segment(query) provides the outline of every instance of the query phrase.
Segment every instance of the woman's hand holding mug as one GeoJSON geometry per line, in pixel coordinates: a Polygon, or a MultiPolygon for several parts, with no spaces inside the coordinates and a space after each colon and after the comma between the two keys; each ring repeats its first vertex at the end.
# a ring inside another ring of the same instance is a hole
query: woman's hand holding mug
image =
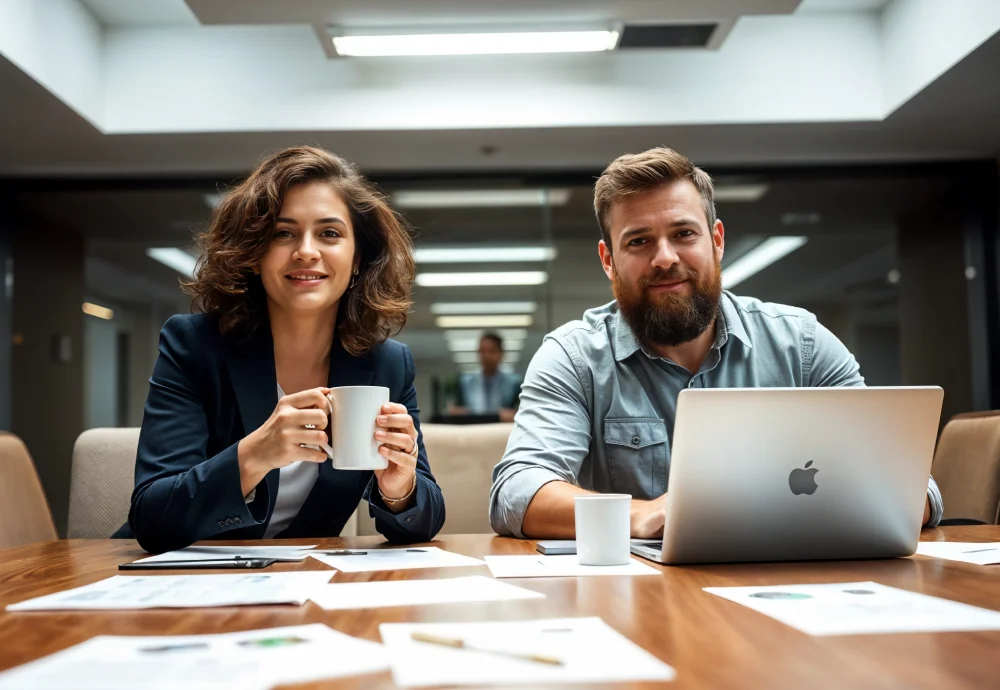
{"type": "Polygon", "coordinates": [[[387,403],[381,407],[381,413],[376,419],[375,439],[381,444],[378,452],[390,462],[385,469],[374,470],[378,483],[378,488],[386,505],[395,512],[399,512],[410,506],[416,486],[416,471],[418,451],[417,434],[413,420],[405,406],[397,403],[387,403]]]}
{"type": "Polygon", "coordinates": [[[245,497],[255,488],[269,471],[286,466],[298,461],[324,462],[328,454],[320,448],[327,447],[330,403],[326,396],[330,388],[314,388],[282,397],[266,422],[238,443],[238,457],[242,492],[245,497]]]}

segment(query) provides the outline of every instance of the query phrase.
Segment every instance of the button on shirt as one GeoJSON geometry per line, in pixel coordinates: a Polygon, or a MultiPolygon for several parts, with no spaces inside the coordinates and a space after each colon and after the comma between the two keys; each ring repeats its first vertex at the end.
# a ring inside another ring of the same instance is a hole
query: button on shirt
{"type": "MultiPolygon", "coordinates": [[[[570,322],[548,335],[532,360],[521,389],[521,404],[504,456],[494,470],[490,501],[490,520],[497,534],[524,537],[521,528],[525,510],[537,491],[549,481],[565,481],[599,493],[627,493],[638,499],[652,499],[667,492],[670,461],[670,447],[679,392],[685,388],[865,386],[857,363],[846,347],[807,310],[722,293],[715,329],[715,341],[697,373],[642,348],[614,302],[586,312],[581,320],[570,322]]],[[[931,525],[937,524],[944,510],[939,490],[932,478],[927,489],[931,504],[931,525]]]]}

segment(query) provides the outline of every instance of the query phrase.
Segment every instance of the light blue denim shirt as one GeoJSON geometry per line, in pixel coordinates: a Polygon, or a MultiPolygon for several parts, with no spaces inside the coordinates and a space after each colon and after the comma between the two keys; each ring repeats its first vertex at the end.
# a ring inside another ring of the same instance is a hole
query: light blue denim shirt
{"type": "MultiPolygon", "coordinates": [[[[521,403],[504,456],[494,470],[490,501],[490,521],[497,534],[521,537],[523,516],[535,493],[549,481],[566,481],[591,491],[623,493],[650,500],[667,492],[671,445],[678,393],[685,388],[865,386],[857,362],[841,341],[805,310],[722,293],[714,343],[697,374],[643,349],[613,302],[586,312],[581,320],[568,323],[546,336],[528,369],[521,391],[521,403]]],[[[928,489],[931,505],[931,526],[940,522],[943,508],[940,492],[932,478],[928,489]]]]}

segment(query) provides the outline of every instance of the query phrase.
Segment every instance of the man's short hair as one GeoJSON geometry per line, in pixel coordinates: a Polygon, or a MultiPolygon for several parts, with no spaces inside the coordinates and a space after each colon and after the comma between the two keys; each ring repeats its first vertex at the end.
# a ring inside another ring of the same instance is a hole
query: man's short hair
{"type": "Polygon", "coordinates": [[[496,333],[492,332],[486,332],[481,336],[480,341],[489,340],[495,343],[499,350],[502,352],[504,351],[503,342],[502,338],[496,333]]]}
{"type": "Polygon", "coordinates": [[[612,250],[608,219],[611,208],[615,203],[628,196],[652,190],[661,186],[686,179],[692,182],[702,198],[703,206],[709,229],[713,227],[716,220],[714,197],[714,186],[710,176],[691,162],[688,158],[670,148],[658,147],[637,154],[625,154],[614,160],[603,172],[595,184],[594,203],[595,212],[605,244],[612,250]]]}

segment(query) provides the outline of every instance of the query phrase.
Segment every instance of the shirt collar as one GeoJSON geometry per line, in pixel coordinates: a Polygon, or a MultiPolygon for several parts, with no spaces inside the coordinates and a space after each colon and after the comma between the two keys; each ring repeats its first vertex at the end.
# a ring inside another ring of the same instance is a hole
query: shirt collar
{"type": "MultiPolygon", "coordinates": [[[[720,348],[728,341],[728,337],[731,333],[748,348],[752,348],[752,343],[733,300],[732,296],[728,291],[724,291],[720,299],[720,307],[719,312],[722,318],[716,320],[716,336],[714,344],[714,348],[720,348]]],[[[638,351],[642,350],[640,343],[616,304],[616,309],[613,318],[613,322],[615,349],[614,355],[617,362],[623,361],[638,351]]]]}

